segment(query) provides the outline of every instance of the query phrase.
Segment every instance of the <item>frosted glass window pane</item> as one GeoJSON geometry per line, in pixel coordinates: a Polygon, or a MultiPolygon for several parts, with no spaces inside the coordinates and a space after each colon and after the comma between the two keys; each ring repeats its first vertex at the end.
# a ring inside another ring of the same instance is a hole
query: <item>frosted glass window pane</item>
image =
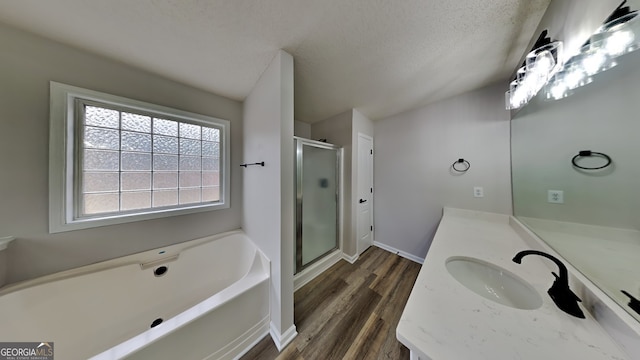
{"type": "Polygon", "coordinates": [[[200,156],[201,154],[201,143],[199,140],[195,140],[180,138],[180,154],[183,155],[195,155],[200,156]]]}
{"type": "Polygon", "coordinates": [[[178,172],[153,172],[153,189],[174,189],[178,187],[178,172]]]}
{"type": "Polygon", "coordinates": [[[180,188],[191,187],[200,187],[201,185],[201,173],[198,171],[189,171],[185,172],[180,172],[180,188]]]}
{"type": "Polygon", "coordinates": [[[201,138],[201,126],[192,124],[184,123],[179,123],[180,127],[180,137],[183,138],[187,138],[200,140],[201,138]]]}
{"type": "Polygon", "coordinates": [[[84,213],[88,215],[93,214],[119,211],[119,193],[101,193],[97,194],[83,194],[84,203],[84,213]]]}
{"type": "Polygon", "coordinates": [[[151,171],[151,154],[147,153],[139,153],[121,152],[122,164],[121,170],[125,171],[129,171],[133,170],[142,171],[151,171]]]}
{"type": "Polygon", "coordinates": [[[218,201],[220,200],[219,187],[215,186],[217,187],[203,187],[202,190],[202,202],[207,202],[218,201]]]}
{"type": "Polygon", "coordinates": [[[153,150],[155,153],[159,153],[178,154],[178,138],[174,137],[170,137],[157,135],[153,135],[153,150]]]}
{"type": "Polygon", "coordinates": [[[181,156],[180,159],[180,170],[191,171],[199,171],[201,168],[201,159],[200,157],[190,156],[181,156]]]}
{"type": "Polygon", "coordinates": [[[213,142],[203,141],[202,144],[202,156],[219,157],[219,143],[217,142],[213,142]]]}
{"type": "Polygon", "coordinates": [[[202,159],[202,168],[203,170],[212,171],[218,171],[219,169],[219,159],[216,158],[204,157],[202,159]]]}
{"type": "Polygon", "coordinates": [[[155,172],[157,170],[162,171],[162,170],[169,171],[178,171],[178,155],[159,155],[153,154],[153,168],[155,172]]]}
{"type": "Polygon", "coordinates": [[[219,185],[219,172],[215,171],[204,171],[206,172],[202,172],[202,186],[215,186],[219,185]]]}
{"type": "Polygon", "coordinates": [[[178,205],[178,190],[170,190],[166,191],[153,191],[153,207],[173,206],[178,205]]]}
{"type": "Polygon", "coordinates": [[[89,148],[104,149],[119,150],[119,131],[110,129],[99,128],[88,126],[86,126],[84,134],[84,147],[89,148]]]}
{"type": "Polygon", "coordinates": [[[178,136],[178,122],[169,120],[154,118],[153,121],[153,133],[156,134],[166,135],[173,136],[178,136]]]}
{"type": "Polygon", "coordinates": [[[98,107],[90,106],[85,106],[85,124],[89,125],[112,128],[119,129],[119,111],[102,108],[98,107]]]}
{"type": "Polygon", "coordinates": [[[142,115],[123,112],[122,115],[122,123],[121,128],[124,130],[130,130],[139,132],[150,133],[151,131],[151,117],[142,115]]]}
{"type": "Polygon", "coordinates": [[[220,142],[219,141],[219,137],[220,132],[219,129],[218,129],[203,127],[202,130],[202,138],[203,140],[220,142]]]}
{"type": "Polygon", "coordinates": [[[151,136],[152,135],[125,131],[122,131],[121,138],[121,150],[125,150],[147,152],[151,152],[151,136]]]}
{"type": "Polygon", "coordinates": [[[119,152],[115,151],[101,150],[84,150],[83,169],[86,170],[119,171],[119,152]]]}
{"type": "Polygon", "coordinates": [[[200,199],[200,195],[201,191],[199,187],[195,189],[180,189],[179,192],[179,203],[182,204],[193,203],[197,203],[201,201],[200,199]]]}
{"type": "Polygon", "coordinates": [[[111,192],[119,190],[119,173],[115,172],[84,172],[83,175],[83,192],[96,192],[111,191],[111,192]]]}
{"type": "Polygon", "coordinates": [[[121,190],[151,190],[151,172],[123,172],[121,175],[121,190]]]}
{"type": "Polygon", "coordinates": [[[121,192],[121,211],[140,209],[151,208],[151,191],[144,191],[142,192],[121,192]]]}

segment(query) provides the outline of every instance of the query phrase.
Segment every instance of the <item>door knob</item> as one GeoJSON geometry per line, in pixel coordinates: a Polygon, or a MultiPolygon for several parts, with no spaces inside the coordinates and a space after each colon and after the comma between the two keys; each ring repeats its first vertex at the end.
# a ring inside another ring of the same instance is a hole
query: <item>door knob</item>
{"type": "Polygon", "coordinates": [[[361,204],[367,202],[367,200],[363,199],[359,199],[359,203],[361,204]]]}

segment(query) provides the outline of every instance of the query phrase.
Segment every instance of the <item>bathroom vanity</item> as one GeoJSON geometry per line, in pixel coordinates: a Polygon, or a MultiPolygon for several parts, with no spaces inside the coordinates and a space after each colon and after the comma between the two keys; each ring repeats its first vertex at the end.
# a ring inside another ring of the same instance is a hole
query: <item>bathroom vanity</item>
{"type": "MultiPolygon", "coordinates": [[[[595,299],[593,293],[599,291],[560,257],[569,269],[570,287],[583,301],[579,305],[587,318],[581,319],[560,310],[547,293],[555,279],[552,271],[558,274],[558,266],[546,258],[535,256],[526,256],[519,265],[511,260],[521,250],[536,249],[556,255],[511,216],[473,211],[445,208],[439,227],[404,310],[397,329],[397,339],[411,350],[411,359],[431,360],[452,359],[632,359],[603,327],[598,318],[601,313],[602,301],[595,299]]],[[[624,336],[639,336],[633,329],[628,328],[624,336]]]]}

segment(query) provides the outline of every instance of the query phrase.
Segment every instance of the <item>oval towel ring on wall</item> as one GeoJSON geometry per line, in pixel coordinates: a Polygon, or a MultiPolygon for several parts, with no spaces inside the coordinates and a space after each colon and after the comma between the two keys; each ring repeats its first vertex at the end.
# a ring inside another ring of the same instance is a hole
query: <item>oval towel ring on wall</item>
{"type": "Polygon", "coordinates": [[[612,162],[611,158],[607,155],[603,153],[598,152],[594,152],[590,150],[582,150],[572,158],[572,165],[580,169],[589,170],[596,170],[605,168],[609,166],[612,162]],[[590,157],[593,156],[601,157],[607,160],[606,164],[598,167],[585,167],[581,166],[576,163],[577,159],[581,157],[590,157]]]}
{"type": "Polygon", "coordinates": [[[468,161],[461,158],[460,158],[452,164],[452,168],[457,172],[461,172],[462,173],[468,171],[470,167],[470,163],[468,161]],[[458,164],[462,164],[466,167],[462,169],[460,169],[456,168],[457,163],[458,164]]]}

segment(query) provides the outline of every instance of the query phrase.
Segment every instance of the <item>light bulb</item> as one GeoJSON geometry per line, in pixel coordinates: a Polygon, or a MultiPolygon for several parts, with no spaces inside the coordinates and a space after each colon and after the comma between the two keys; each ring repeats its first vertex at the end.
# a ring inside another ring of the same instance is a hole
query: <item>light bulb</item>
{"type": "Polygon", "coordinates": [[[585,55],[582,61],[582,66],[587,74],[590,76],[594,75],[600,71],[604,66],[607,59],[605,55],[602,51],[595,51],[585,55]]]}
{"type": "Polygon", "coordinates": [[[564,83],[568,89],[574,89],[582,85],[585,75],[581,68],[577,66],[573,66],[573,68],[566,73],[564,77],[564,83]]]}
{"type": "Polygon", "coordinates": [[[540,76],[547,77],[555,65],[555,61],[554,61],[553,57],[549,51],[542,51],[536,58],[534,68],[535,73],[540,76]]]}
{"type": "Polygon", "coordinates": [[[612,32],[604,41],[603,46],[606,52],[612,56],[619,56],[625,54],[630,46],[632,45],[635,37],[633,33],[626,29],[622,29],[617,31],[612,32]]]}
{"type": "Polygon", "coordinates": [[[548,98],[550,97],[556,100],[562,99],[562,98],[566,97],[568,89],[562,81],[556,81],[551,87],[548,92],[548,98]]]}

